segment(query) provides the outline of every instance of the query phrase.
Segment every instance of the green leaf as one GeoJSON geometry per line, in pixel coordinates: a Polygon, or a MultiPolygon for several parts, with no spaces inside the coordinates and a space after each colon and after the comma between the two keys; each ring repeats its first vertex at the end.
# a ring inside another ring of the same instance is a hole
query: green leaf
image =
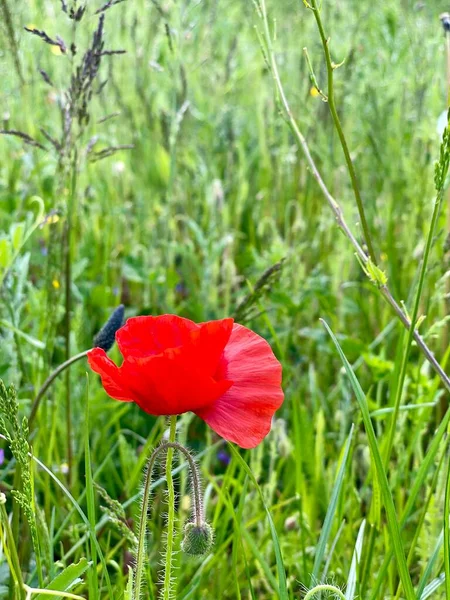
{"type": "Polygon", "coordinates": [[[4,327],[12,331],[17,335],[25,340],[31,345],[39,349],[45,349],[45,343],[25,333],[4,319],[0,319],[0,324],[4,327]]]}
{"type": "Polygon", "coordinates": [[[124,600],[133,600],[133,592],[134,574],[133,570],[129,565],[128,567],[128,578],[127,585],[124,596],[124,600]]]}
{"type": "Polygon", "coordinates": [[[355,597],[357,580],[357,576],[359,569],[363,544],[366,521],[363,520],[360,527],[357,538],[356,542],[350,570],[347,582],[345,597],[346,597],[346,600],[351,600],[355,597]]]}
{"type": "MultiPolygon", "coordinates": [[[[89,567],[91,563],[83,556],[78,563],[74,563],[65,568],[64,570],[53,579],[45,589],[65,592],[70,590],[75,584],[81,582],[80,578],[89,567]]],[[[35,597],[38,600],[43,600],[48,597],[44,594],[40,594],[35,597]]]]}
{"type": "MultiPolygon", "coordinates": [[[[84,438],[85,446],[85,462],[86,484],[86,498],[88,518],[91,526],[91,531],[95,531],[96,519],[95,494],[92,474],[89,435],[90,430],[89,423],[89,380],[87,376],[86,403],[85,416],[84,438]]],[[[95,600],[99,599],[99,592],[97,572],[97,549],[94,540],[94,536],[90,536],[90,555],[93,565],[92,569],[89,570],[88,577],[89,597],[95,600]]]]}
{"type": "Polygon", "coordinates": [[[429,583],[423,591],[422,595],[420,596],[420,600],[426,600],[433,595],[438,588],[444,583],[445,579],[445,575],[443,572],[441,575],[429,583]]]}

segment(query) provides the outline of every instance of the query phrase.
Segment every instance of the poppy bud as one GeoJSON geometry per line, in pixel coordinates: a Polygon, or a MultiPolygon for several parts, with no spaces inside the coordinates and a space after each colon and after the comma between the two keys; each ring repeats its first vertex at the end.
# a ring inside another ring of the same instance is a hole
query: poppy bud
{"type": "Polygon", "coordinates": [[[122,327],[124,319],[124,305],[120,304],[113,312],[105,324],[97,334],[94,339],[94,347],[101,348],[106,352],[111,349],[115,341],[115,335],[118,329],[122,327]]]}
{"type": "Polygon", "coordinates": [[[184,536],[181,547],[186,554],[193,556],[197,556],[207,554],[213,545],[214,539],[214,532],[212,528],[208,523],[204,522],[200,525],[198,525],[194,522],[189,522],[185,525],[184,532],[184,536]]]}

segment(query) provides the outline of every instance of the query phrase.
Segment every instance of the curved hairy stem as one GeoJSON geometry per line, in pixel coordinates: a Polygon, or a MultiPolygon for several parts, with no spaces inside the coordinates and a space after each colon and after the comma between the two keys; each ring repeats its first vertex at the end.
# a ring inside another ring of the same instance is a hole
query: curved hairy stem
{"type": "Polygon", "coordinates": [[[162,449],[161,445],[152,452],[149,458],[147,465],[143,492],[143,496],[139,523],[138,536],[138,542],[136,554],[136,566],[134,584],[134,592],[133,596],[134,600],[139,600],[142,583],[145,560],[145,542],[147,527],[147,521],[149,505],[152,474],[153,468],[158,454],[162,449]]]}
{"type": "Polygon", "coordinates": [[[173,535],[175,515],[174,502],[175,498],[173,486],[172,467],[173,451],[178,450],[185,458],[188,463],[192,480],[193,508],[195,523],[199,527],[204,525],[204,510],[199,471],[196,463],[190,452],[182,445],[175,441],[176,423],[176,417],[172,417],[171,421],[169,441],[163,443],[153,450],[148,460],[144,484],[142,504],[139,522],[137,551],[136,552],[136,569],[134,583],[134,600],[139,600],[142,586],[145,560],[145,543],[152,477],[153,470],[158,454],[162,452],[167,452],[166,465],[166,475],[168,490],[168,498],[169,506],[168,519],[167,546],[164,578],[163,599],[170,598],[171,571],[172,567],[171,560],[173,552],[173,535]]]}
{"type": "Polygon", "coordinates": [[[168,510],[167,533],[167,541],[165,557],[165,565],[163,589],[163,600],[170,600],[172,580],[171,578],[174,535],[175,515],[175,494],[172,473],[173,448],[172,444],[175,442],[176,432],[176,416],[170,416],[170,429],[169,440],[171,444],[167,449],[166,466],[166,476],[168,496],[168,510]]]}

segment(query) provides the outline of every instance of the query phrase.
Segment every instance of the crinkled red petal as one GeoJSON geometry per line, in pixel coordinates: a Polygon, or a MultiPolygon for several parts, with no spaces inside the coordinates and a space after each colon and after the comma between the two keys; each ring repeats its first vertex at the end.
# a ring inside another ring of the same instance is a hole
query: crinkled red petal
{"type": "Polygon", "coordinates": [[[157,356],[143,358],[139,357],[130,358],[124,362],[122,369],[132,390],[136,402],[145,411],[154,415],[164,415],[181,414],[185,412],[197,410],[211,404],[227,391],[233,383],[225,379],[217,381],[203,369],[201,364],[193,365],[191,357],[186,356],[186,348],[168,349],[157,356]]]}
{"type": "Polygon", "coordinates": [[[142,316],[129,318],[124,326],[117,331],[116,336],[116,340],[121,353],[125,359],[128,357],[145,357],[157,355],[169,348],[173,348],[180,347],[190,342],[191,337],[191,333],[198,331],[201,327],[192,321],[175,315],[168,314],[159,316],[142,316]]]}
{"type": "Polygon", "coordinates": [[[282,372],[281,365],[274,355],[267,341],[252,331],[235,323],[215,376],[217,380],[225,379],[233,381],[233,386],[211,405],[195,411],[212,429],[222,437],[244,448],[252,448],[259,444],[270,431],[272,418],[276,410],[281,406],[284,396],[281,386],[282,372]]]}
{"type": "Polygon", "coordinates": [[[102,384],[108,395],[115,399],[127,402],[134,401],[134,396],[128,385],[128,382],[122,372],[108,356],[104,350],[99,348],[94,348],[88,352],[87,356],[89,364],[92,370],[101,376],[102,384]]]}

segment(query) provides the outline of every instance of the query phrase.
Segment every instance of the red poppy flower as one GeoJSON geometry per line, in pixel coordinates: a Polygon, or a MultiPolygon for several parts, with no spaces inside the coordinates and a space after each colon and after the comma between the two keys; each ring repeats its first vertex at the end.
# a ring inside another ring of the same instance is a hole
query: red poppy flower
{"type": "Polygon", "coordinates": [[[173,415],[191,411],[198,415],[220,436],[245,448],[256,447],[270,431],[272,416],[284,401],[281,386],[281,366],[267,342],[261,337],[245,327],[235,323],[231,318],[197,324],[187,319],[173,315],[132,317],[116,333],[117,344],[124,359],[121,367],[117,367],[101,348],[95,348],[88,353],[89,364],[93,370],[101,376],[103,386],[108,395],[118,400],[137,403],[143,410],[152,415],[173,415]]]}

